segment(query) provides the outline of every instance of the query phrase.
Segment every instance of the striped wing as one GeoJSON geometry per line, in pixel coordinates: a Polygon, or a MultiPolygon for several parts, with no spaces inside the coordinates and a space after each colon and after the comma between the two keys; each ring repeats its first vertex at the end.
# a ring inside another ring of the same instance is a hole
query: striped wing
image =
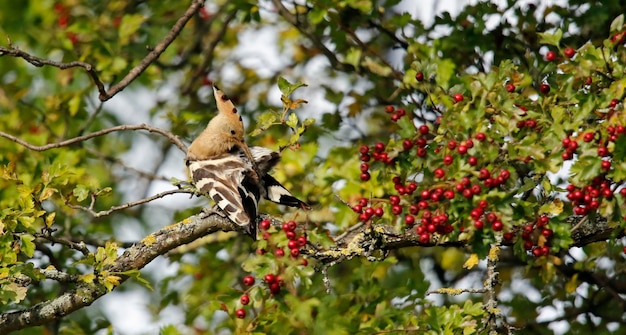
{"type": "Polygon", "coordinates": [[[261,195],[261,191],[257,176],[249,164],[236,155],[228,155],[214,159],[189,162],[189,170],[196,188],[202,193],[210,196],[231,221],[240,226],[246,227],[246,232],[256,239],[256,219],[258,207],[258,201],[261,195]]]}
{"type": "MultiPolygon", "coordinates": [[[[283,205],[307,209],[311,209],[309,205],[299,200],[288,190],[273,177],[267,173],[280,161],[280,155],[276,152],[266,148],[257,146],[252,147],[250,147],[250,151],[257,165],[260,174],[263,187],[263,196],[270,201],[283,205]]],[[[241,152],[240,156],[242,160],[247,160],[245,153],[241,152]]]]}

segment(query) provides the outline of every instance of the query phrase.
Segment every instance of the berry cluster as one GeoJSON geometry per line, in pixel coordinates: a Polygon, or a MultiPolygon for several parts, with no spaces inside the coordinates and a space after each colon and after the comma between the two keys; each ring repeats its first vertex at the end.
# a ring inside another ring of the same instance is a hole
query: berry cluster
{"type": "Polygon", "coordinates": [[[521,237],[523,241],[524,250],[529,250],[535,257],[546,256],[550,253],[550,249],[549,245],[553,235],[553,230],[548,227],[549,221],[549,217],[546,215],[541,215],[534,223],[530,223],[524,226],[521,233],[521,237]]]}
{"type": "Polygon", "coordinates": [[[390,117],[393,122],[395,122],[399,121],[402,117],[406,115],[406,110],[402,108],[394,109],[396,108],[390,105],[385,106],[385,112],[392,115],[390,117]]]}
{"type": "MultiPolygon", "coordinates": [[[[59,2],[54,4],[54,12],[58,15],[57,20],[57,26],[62,29],[65,30],[68,28],[70,20],[70,15],[69,10],[66,6],[59,2]]],[[[68,31],[66,32],[66,36],[70,41],[74,45],[78,43],[79,41],[78,35],[76,33],[68,31]]]]}
{"type": "MultiPolygon", "coordinates": [[[[299,250],[307,244],[307,237],[303,235],[298,236],[296,232],[297,224],[295,221],[287,221],[282,224],[281,229],[284,233],[287,239],[286,247],[289,249],[289,254],[292,259],[297,259],[301,257],[299,250]]],[[[259,227],[262,232],[262,239],[268,241],[268,249],[273,250],[273,254],[276,259],[280,259],[286,256],[284,246],[280,246],[283,242],[272,243],[272,226],[270,220],[264,219],[259,222],[259,227]]],[[[285,284],[281,277],[280,273],[268,273],[263,278],[263,282],[266,286],[269,293],[273,296],[277,295],[281,293],[281,287],[285,284]]],[[[255,283],[255,277],[248,275],[242,279],[243,286],[247,288],[240,298],[240,302],[242,306],[248,305],[250,301],[248,292],[255,283]]],[[[236,318],[245,318],[246,314],[246,310],[242,307],[235,311],[236,318]]],[[[268,250],[264,249],[257,249],[257,255],[265,255],[268,250]]],[[[301,265],[306,266],[309,264],[303,256],[301,259],[301,265]]]]}

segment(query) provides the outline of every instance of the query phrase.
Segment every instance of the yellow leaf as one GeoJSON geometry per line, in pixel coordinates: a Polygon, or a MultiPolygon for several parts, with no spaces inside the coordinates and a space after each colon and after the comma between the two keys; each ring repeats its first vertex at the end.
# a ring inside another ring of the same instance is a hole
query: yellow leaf
{"type": "Polygon", "coordinates": [[[471,269],[478,264],[479,260],[477,254],[471,254],[463,266],[463,267],[467,269],[471,269]]]}
{"type": "Polygon", "coordinates": [[[88,273],[90,274],[85,274],[80,276],[79,280],[85,283],[91,283],[94,281],[95,277],[96,276],[92,273],[88,273]]]}
{"type": "Polygon", "coordinates": [[[45,223],[47,227],[51,227],[54,222],[54,221],[56,214],[57,213],[54,212],[50,213],[46,216],[45,223]]]}
{"type": "Polygon", "coordinates": [[[120,284],[120,276],[109,275],[111,276],[106,276],[106,278],[104,278],[104,280],[116,286],[120,284]]]}
{"type": "Polygon", "coordinates": [[[574,293],[578,286],[578,284],[577,280],[578,274],[574,274],[569,281],[565,284],[565,288],[567,293],[570,294],[574,293]]]}

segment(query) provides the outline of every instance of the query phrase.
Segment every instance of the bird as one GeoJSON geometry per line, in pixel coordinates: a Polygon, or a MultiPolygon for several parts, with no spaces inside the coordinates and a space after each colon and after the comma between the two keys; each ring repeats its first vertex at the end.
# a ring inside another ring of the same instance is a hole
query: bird
{"type": "Polygon", "coordinates": [[[258,213],[258,204],[262,197],[279,204],[306,209],[310,209],[309,205],[297,198],[273,177],[268,173],[280,160],[280,154],[270,149],[258,146],[248,147],[244,139],[245,130],[242,118],[232,102],[217,86],[213,86],[214,95],[217,104],[218,114],[212,118],[205,129],[188,147],[185,159],[192,182],[200,194],[209,196],[231,221],[242,228],[247,234],[256,240],[257,230],[256,220],[258,213]]]}

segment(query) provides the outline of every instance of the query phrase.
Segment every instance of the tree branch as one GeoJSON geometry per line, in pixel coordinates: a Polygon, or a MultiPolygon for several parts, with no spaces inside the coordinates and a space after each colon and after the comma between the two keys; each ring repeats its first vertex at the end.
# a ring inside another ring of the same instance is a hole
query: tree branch
{"type": "Polygon", "coordinates": [[[17,137],[4,132],[0,131],[0,137],[4,137],[29,149],[30,150],[39,152],[71,145],[77,143],[96,137],[119,131],[136,130],[146,130],[152,133],[157,133],[166,137],[183,152],[187,152],[187,148],[180,138],[172,133],[166,130],[144,124],[138,125],[121,125],[105,129],[89,134],[80,136],[59,142],[39,146],[31,144],[17,137]]]}
{"type": "Polygon", "coordinates": [[[95,198],[92,197],[92,201],[89,207],[86,207],[77,205],[67,204],[70,208],[83,210],[87,212],[96,218],[107,216],[116,211],[127,209],[133,207],[150,202],[157,199],[162,198],[168,195],[181,193],[194,194],[196,193],[191,190],[181,189],[175,189],[171,190],[168,190],[146,198],[131,202],[122,205],[110,207],[110,209],[97,212],[93,209],[95,204],[95,198]]]}
{"type": "MultiPolygon", "coordinates": [[[[110,273],[119,273],[131,270],[137,270],[141,269],[157,257],[177,247],[209,234],[219,231],[232,231],[234,227],[230,221],[215,212],[197,214],[171,226],[160,229],[129,248],[115,260],[113,264],[104,269],[110,273]]],[[[58,297],[38,304],[28,309],[0,314],[0,334],[6,334],[12,331],[44,324],[58,319],[79,309],[90,305],[96,300],[108,292],[104,284],[95,281],[91,283],[82,283],[76,288],[63,294],[58,297]]],[[[130,277],[121,274],[120,284],[130,277]]]]}
{"type": "Polygon", "coordinates": [[[45,65],[53,66],[62,69],[67,69],[77,67],[85,69],[99,91],[99,99],[104,102],[110,99],[124,89],[146,70],[148,66],[158,59],[158,58],[175,39],[186,24],[193,16],[203,4],[204,0],[192,0],[191,5],[173,26],[166,36],[134,67],[116,84],[112,85],[108,90],[105,88],[96,71],[94,66],[88,63],[76,61],[67,63],[58,62],[37,57],[25,52],[14,46],[9,42],[9,48],[0,47],[0,57],[6,55],[23,59],[34,66],[41,67],[45,65]]]}

